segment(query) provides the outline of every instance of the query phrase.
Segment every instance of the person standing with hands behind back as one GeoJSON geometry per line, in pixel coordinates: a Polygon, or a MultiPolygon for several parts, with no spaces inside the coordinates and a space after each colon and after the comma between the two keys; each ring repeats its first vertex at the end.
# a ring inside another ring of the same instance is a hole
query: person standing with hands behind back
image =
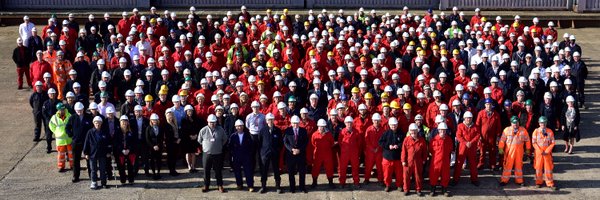
{"type": "Polygon", "coordinates": [[[164,134],[161,127],[159,125],[159,116],[154,112],[150,117],[150,125],[146,128],[145,135],[147,147],[149,147],[148,151],[150,151],[150,164],[154,180],[157,180],[161,178],[160,174],[161,162],[162,148],[164,140],[164,134]]]}
{"type": "Polygon", "coordinates": [[[91,174],[91,180],[90,189],[94,190],[104,185],[106,187],[107,182],[106,171],[106,159],[108,154],[109,156],[111,150],[108,146],[110,141],[108,137],[108,133],[102,127],[103,120],[101,116],[97,116],[93,118],[93,128],[88,131],[86,139],[84,144],[83,151],[85,158],[89,161],[91,174]],[[98,170],[100,174],[100,180],[101,184],[97,186],[98,176],[98,170]]]}

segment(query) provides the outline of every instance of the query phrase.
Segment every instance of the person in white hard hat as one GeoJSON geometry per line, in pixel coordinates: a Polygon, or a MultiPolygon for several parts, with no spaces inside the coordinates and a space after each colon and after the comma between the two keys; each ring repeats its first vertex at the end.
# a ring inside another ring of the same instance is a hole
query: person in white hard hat
{"type": "Polygon", "coordinates": [[[120,129],[119,133],[114,136],[114,147],[113,147],[118,170],[121,184],[126,184],[126,182],[133,185],[135,178],[135,171],[137,155],[137,145],[139,145],[137,134],[133,133],[130,123],[129,119],[131,119],[126,115],[122,115],[119,119],[120,129]]]}
{"type": "Polygon", "coordinates": [[[90,173],[91,184],[90,185],[90,189],[96,189],[103,186],[107,187],[106,165],[107,161],[107,154],[110,154],[112,150],[109,146],[111,142],[108,138],[109,136],[105,128],[101,125],[103,124],[103,120],[101,116],[97,116],[93,118],[93,127],[86,132],[86,137],[83,148],[83,152],[84,156],[88,161],[88,166],[90,173]],[[100,185],[97,184],[98,180],[98,171],[100,175],[100,185]]]}
{"type": "Polygon", "coordinates": [[[287,161],[287,168],[289,176],[290,192],[294,193],[296,190],[296,185],[295,176],[298,172],[299,178],[298,189],[306,194],[308,191],[305,187],[306,161],[306,147],[309,141],[307,130],[299,126],[300,120],[299,116],[293,115],[290,120],[291,124],[284,132],[284,143],[287,161]]]}
{"type": "Polygon", "coordinates": [[[274,115],[269,112],[266,116],[266,125],[260,130],[259,135],[258,141],[259,141],[257,150],[261,156],[260,159],[261,188],[258,193],[267,193],[267,186],[266,186],[268,175],[269,168],[273,168],[273,174],[275,181],[275,187],[278,193],[282,193],[281,186],[281,179],[279,170],[280,152],[283,147],[283,143],[282,130],[275,126],[274,118],[275,119],[274,115]]]}
{"type": "Polygon", "coordinates": [[[164,138],[164,131],[165,127],[160,125],[159,116],[154,113],[150,117],[150,121],[149,125],[145,131],[145,136],[146,144],[150,153],[150,168],[152,172],[152,177],[155,181],[161,178],[160,171],[162,164],[162,154],[164,138]]]}
{"type": "Polygon", "coordinates": [[[243,167],[243,172],[249,192],[254,192],[254,166],[255,144],[249,133],[245,131],[245,125],[242,120],[238,119],[234,124],[235,128],[235,132],[231,133],[228,143],[228,149],[232,157],[232,166],[235,177],[237,187],[238,191],[243,189],[243,184],[242,169],[243,167]]]}
{"type": "Polygon", "coordinates": [[[36,81],[34,91],[29,98],[29,103],[32,109],[34,125],[34,135],[33,142],[37,142],[41,140],[40,139],[42,124],[48,129],[47,124],[44,119],[43,110],[44,103],[49,99],[48,94],[43,89],[43,83],[40,81],[36,81]]]}
{"type": "Polygon", "coordinates": [[[24,45],[24,39],[18,38],[17,41],[17,47],[13,50],[12,59],[16,66],[17,76],[17,80],[18,90],[23,89],[23,77],[25,77],[27,82],[25,83],[32,89],[32,84],[30,74],[30,64],[32,61],[32,53],[30,49],[24,45]]]}
{"type": "Polygon", "coordinates": [[[228,139],[226,134],[223,128],[217,125],[217,115],[212,114],[207,117],[208,125],[202,128],[199,133],[198,140],[199,143],[202,147],[203,157],[202,159],[204,168],[204,184],[202,192],[208,192],[210,184],[211,170],[215,170],[215,177],[217,181],[217,185],[220,192],[224,193],[222,172],[223,164],[223,149],[225,146],[228,139]]]}
{"type": "Polygon", "coordinates": [[[50,131],[49,123],[51,118],[57,111],[56,106],[58,103],[62,103],[62,101],[58,100],[57,97],[57,91],[53,88],[49,88],[47,92],[48,96],[43,103],[42,107],[42,111],[43,121],[45,128],[45,134],[47,146],[47,150],[46,153],[49,154],[52,152],[52,145],[51,143],[53,139],[53,135],[51,129],[50,131]]]}
{"type": "Polygon", "coordinates": [[[338,141],[341,151],[338,166],[339,182],[342,188],[345,188],[348,164],[350,164],[352,169],[352,177],[354,185],[356,189],[360,188],[359,165],[359,158],[360,154],[359,150],[361,143],[362,138],[360,132],[356,129],[353,126],[354,119],[350,116],[346,116],[343,123],[347,126],[341,132],[339,136],[338,141]]]}
{"type": "Polygon", "coordinates": [[[456,165],[454,172],[453,180],[451,185],[456,185],[459,181],[462,170],[462,166],[466,158],[469,162],[470,180],[473,185],[479,186],[477,166],[477,157],[478,143],[477,143],[480,139],[480,133],[479,129],[475,124],[473,115],[470,111],[466,111],[463,116],[463,123],[459,124],[457,128],[456,138],[459,143],[456,165]]]}
{"type": "Polygon", "coordinates": [[[379,183],[383,183],[383,179],[382,154],[382,150],[379,144],[379,141],[385,130],[385,128],[381,124],[382,118],[379,113],[375,113],[371,115],[372,125],[368,126],[364,134],[365,150],[365,166],[364,183],[369,184],[370,182],[371,172],[374,166],[377,168],[376,176],[379,183]]]}
{"type": "Polygon", "coordinates": [[[77,102],[74,107],[75,113],[76,114],[69,118],[66,125],[66,131],[68,136],[72,138],[73,160],[74,161],[72,182],[79,182],[80,171],[81,169],[81,164],[80,164],[82,152],[86,137],[87,132],[91,129],[93,125],[92,120],[92,116],[86,113],[83,103],[77,102]]]}
{"type": "Polygon", "coordinates": [[[333,153],[332,149],[335,143],[333,136],[327,128],[327,123],[325,119],[319,119],[317,123],[317,131],[313,132],[311,138],[311,142],[314,147],[314,160],[311,174],[313,179],[313,182],[311,186],[314,189],[317,185],[317,180],[322,166],[325,170],[326,174],[329,184],[329,188],[331,189],[335,188],[333,181],[334,166],[333,153]]]}
{"type": "Polygon", "coordinates": [[[411,177],[414,180],[416,187],[415,189],[418,196],[421,196],[423,178],[423,166],[427,158],[428,154],[427,145],[425,139],[419,135],[419,129],[417,124],[413,123],[409,125],[409,136],[404,139],[401,150],[401,160],[403,167],[403,179],[403,190],[405,196],[409,194],[411,186],[411,177]]]}
{"type": "Polygon", "coordinates": [[[445,196],[449,196],[447,189],[450,179],[450,163],[451,159],[451,154],[454,149],[454,143],[450,135],[450,130],[446,123],[443,122],[438,125],[437,130],[438,134],[433,137],[429,144],[429,150],[431,155],[430,164],[429,174],[430,184],[432,188],[431,191],[431,196],[435,196],[435,192],[438,185],[441,186],[441,191],[445,196]]]}
{"type": "Polygon", "coordinates": [[[384,191],[389,192],[392,188],[392,177],[395,177],[396,181],[395,185],[401,192],[403,189],[403,174],[402,170],[403,168],[400,160],[402,144],[405,137],[405,133],[399,128],[397,118],[391,117],[388,121],[389,128],[383,134],[379,140],[379,145],[381,146],[383,159],[382,160],[382,168],[384,179],[385,188],[384,191]]]}

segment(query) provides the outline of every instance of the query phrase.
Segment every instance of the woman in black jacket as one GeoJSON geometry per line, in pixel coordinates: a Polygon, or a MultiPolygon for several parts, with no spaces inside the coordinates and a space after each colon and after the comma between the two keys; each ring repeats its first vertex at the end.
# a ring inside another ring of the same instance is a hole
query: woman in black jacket
{"type": "Polygon", "coordinates": [[[119,175],[121,184],[125,184],[127,180],[130,184],[134,184],[135,172],[135,165],[137,152],[136,151],[138,144],[137,137],[132,133],[128,118],[125,114],[120,117],[120,127],[121,133],[115,136],[113,142],[119,175]],[[127,173],[125,173],[125,169],[127,169],[127,173]]]}
{"type": "Polygon", "coordinates": [[[193,173],[197,172],[196,165],[196,153],[198,153],[199,144],[197,141],[197,139],[200,129],[207,125],[202,122],[198,118],[195,114],[194,108],[190,105],[187,105],[184,109],[186,113],[186,117],[182,121],[180,135],[181,142],[180,143],[181,151],[186,154],[186,159],[188,166],[189,173],[193,173]]]}
{"type": "Polygon", "coordinates": [[[160,174],[162,150],[163,149],[164,135],[163,128],[160,127],[159,122],[159,118],[157,114],[152,114],[150,118],[150,125],[147,127],[145,132],[146,136],[146,143],[149,148],[148,150],[150,153],[150,164],[154,180],[157,180],[161,178],[160,174]]]}
{"type": "Polygon", "coordinates": [[[108,134],[106,130],[102,128],[103,119],[99,116],[93,117],[93,128],[88,131],[86,139],[84,143],[83,151],[85,158],[89,160],[89,165],[91,177],[90,176],[91,182],[90,189],[96,189],[103,186],[107,187],[106,164],[107,160],[107,156],[110,156],[110,152],[108,134]],[[100,171],[100,178],[101,184],[97,186],[98,176],[98,171],[100,171]]]}
{"type": "Polygon", "coordinates": [[[563,140],[565,140],[565,148],[564,152],[571,154],[573,153],[573,149],[574,143],[580,140],[579,126],[580,120],[580,113],[577,105],[573,96],[568,96],[566,99],[567,105],[563,109],[561,117],[561,129],[563,132],[563,140]]]}

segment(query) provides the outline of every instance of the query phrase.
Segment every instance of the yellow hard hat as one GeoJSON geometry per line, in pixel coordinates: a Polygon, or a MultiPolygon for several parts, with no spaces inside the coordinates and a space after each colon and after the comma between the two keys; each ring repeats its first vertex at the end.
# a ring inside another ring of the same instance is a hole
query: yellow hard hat
{"type": "Polygon", "coordinates": [[[435,45],[431,48],[434,50],[439,50],[439,46],[437,45],[435,45]]]}
{"type": "Polygon", "coordinates": [[[329,51],[327,54],[327,56],[333,56],[334,55],[332,51],[329,51]]]}
{"type": "Polygon", "coordinates": [[[484,22],[488,21],[487,20],[487,18],[486,17],[482,17],[481,21],[484,22]]]}
{"type": "Polygon", "coordinates": [[[257,82],[257,86],[258,85],[264,84],[263,85],[265,84],[264,81],[260,80],[257,82]]]}
{"type": "Polygon", "coordinates": [[[281,18],[281,20],[286,20],[287,16],[285,15],[283,15],[279,18],[281,18]]]}
{"type": "Polygon", "coordinates": [[[267,9],[266,11],[267,13],[271,13],[271,9],[267,9]]]}
{"type": "Polygon", "coordinates": [[[416,50],[417,54],[418,53],[423,49],[421,47],[417,47],[416,50]]]}
{"type": "Polygon", "coordinates": [[[161,91],[164,90],[168,92],[169,89],[167,85],[162,85],[160,89],[161,91]]]}
{"type": "Polygon", "coordinates": [[[453,52],[453,54],[460,54],[459,50],[458,49],[454,49],[453,52]]]}
{"type": "Polygon", "coordinates": [[[292,64],[285,64],[284,68],[288,70],[290,70],[292,66],[290,65],[292,64]]]}
{"type": "Polygon", "coordinates": [[[286,7],[283,11],[284,13],[288,13],[288,9],[286,7]]]}
{"type": "Polygon", "coordinates": [[[233,60],[227,60],[227,63],[225,64],[233,64],[234,63],[233,60]]]}
{"type": "Polygon", "coordinates": [[[388,98],[389,97],[388,93],[383,93],[381,96],[382,100],[384,98],[388,98]]]}
{"type": "Polygon", "coordinates": [[[274,65],[270,62],[267,62],[266,65],[267,68],[272,68],[273,66],[274,65]]]}
{"type": "Polygon", "coordinates": [[[279,68],[277,67],[275,67],[271,70],[275,71],[279,71],[279,68]]]}
{"type": "Polygon", "coordinates": [[[353,87],[351,91],[351,93],[359,93],[359,88],[357,87],[353,87]]]}
{"type": "Polygon", "coordinates": [[[252,60],[252,62],[258,62],[259,61],[258,58],[254,57],[252,60]]]}
{"type": "Polygon", "coordinates": [[[492,26],[491,29],[492,31],[496,31],[497,30],[496,26],[492,26]]]}
{"type": "Polygon", "coordinates": [[[371,93],[366,93],[364,96],[365,99],[373,99],[373,97],[371,93]]]}
{"type": "Polygon", "coordinates": [[[161,89],[158,94],[161,95],[167,95],[168,91],[169,90],[165,90],[161,89]]]}
{"type": "Polygon", "coordinates": [[[426,51],[425,50],[421,50],[420,52],[419,50],[419,54],[422,56],[425,56],[426,55],[426,51]]]}
{"type": "Polygon", "coordinates": [[[517,22],[515,22],[512,24],[514,28],[517,28],[519,25],[519,23],[517,22]]]}
{"type": "Polygon", "coordinates": [[[389,103],[385,102],[383,104],[382,102],[382,107],[390,107],[389,103]]]}
{"type": "Polygon", "coordinates": [[[421,45],[427,45],[427,40],[421,40],[421,45]]]}
{"type": "Polygon", "coordinates": [[[532,29],[531,31],[532,33],[536,33],[537,32],[536,29],[532,29]]]}
{"type": "Polygon", "coordinates": [[[309,26],[311,24],[307,21],[305,21],[304,24],[304,26],[309,26]]]}
{"type": "Polygon", "coordinates": [[[250,66],[246,63],[243,63],[242,66],[242,68],[247,67],[248,67],[250,66]]]}
{"type": "Polygon", "coordinates": [[[187,96],[188,95],[188,91],[187,90],[184,90],[180,91],[179,95],[182,96],[187,96]]]}
{"type": "Polygon", "coordinates": [[[438,35],[434,32],[433,32],[428,35],[432,38],[434,38],[438,35]]]}
{"type": "Polygon", "coordinates": [[[150,102],[153,101],[153,97],[152,96],[148,94],[149,95],[146,95],[144,99],[146,102],[150,102]]]}
{"type": "Polygon", "coordinates": [[[415,44],[415,42],[414,41],[410,41],[409,44],[410,46],[414,46],[415,44]]]}
{"type": "Polygon", "coordinates": [[[393,101],[392,101],[390,105],[391,108],[394,109],[399,109],[400,107],[398,103],[399,102],[393,101]]]}
{"type": "Polygon", "coordinates": [[[329,33],[333,33],[334,32],[333,28],[329,28],[328,31],[329,33]]]}
{"type": "Polygon", "coordinates": [[[448,53],[446,49],[442,49],[441,52],[442,55],[447,55],[447,53],[448,53]]]}
{"type": "Polygon", "coordinates": [[[309,52],[309,56],[315,56],[316,54],[317,53],[313,50],[310,50],[309,52]]]}
{"type": "Polygon", "coordinates": [[[405,103],[403,106],[403,109],[412,109],[412,107],[409,103],[405,103]]]}
{"type": "Polygon", "coordinates": [[[156,18],[151,18],[150,21],[150,23],[156,23],[156,18]]]}

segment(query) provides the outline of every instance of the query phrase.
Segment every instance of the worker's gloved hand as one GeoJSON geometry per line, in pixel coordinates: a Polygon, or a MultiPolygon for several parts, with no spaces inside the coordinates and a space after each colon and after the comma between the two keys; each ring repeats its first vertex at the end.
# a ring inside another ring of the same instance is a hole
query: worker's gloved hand
{"type": "Polygon", "coordinates": [[[499,149],[499,154],[502,155],[504,154],[504,150],[503,149],[499,149]]]}

